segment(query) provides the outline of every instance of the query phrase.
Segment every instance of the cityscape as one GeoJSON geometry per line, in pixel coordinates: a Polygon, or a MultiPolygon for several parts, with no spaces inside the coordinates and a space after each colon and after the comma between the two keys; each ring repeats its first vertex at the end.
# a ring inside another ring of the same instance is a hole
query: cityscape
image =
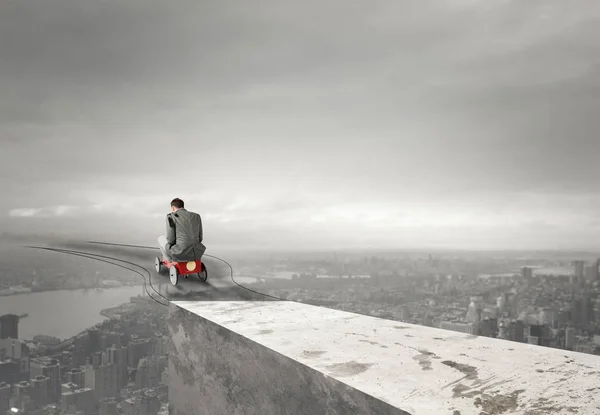
{"type": "Polygon", "coordinates": [[[4,0],[0,10],[0,415],[600,415],[600,139],[600,8],[597,0],[296,1],[250,1],[4,0]]]}
{"type": "MultiPolygon", "coordinates": [[[[502,253],[375,253],[369,257],[332,252],[309,254],[265,254],[251,259],[247,257],[233,260],[236,280],[246,280],[245,287],[278,298],[473,335],[591,354],[600,355],[600,317],[598,261],[588,254],[585,260],[568,260],[569,254],[552,253],[548,256],[502,253]]],[[[159,415],[168,414],[168,337],[166,325],[167,308],[142,293],[126,303],[102,311],[104,320],[71,338],[61,339],[46,336],[24,339],[19,334],[19,323],[29,315],[4,314],[0,318],[0,413],[20,413],[32,415],[159,415]]],[[[54,276],[40,268],[37,274],[51,282],[54,276]]],[[[166,277],[153,274],[153,279],[157,285],[166,277]]],[[[227,278],[227,274],[219,270],[214,278],[227,278]]],[[[104,286],[103,280],[92,280],[91,285],[104,286]]]]}
{"type": "Polygon", "coordinates": [[[133,297],[131,302],[111,311],[112,317],[74,337],[60,341],[20,341],[18,333],[18,316],[9,314],[1,317],[0,348],[0,413],[93,415],[142,414],[167,414],[166,409],[168,381],[166,377],[167,356],[165,330],[166,309],[145,297],[133,297]]]}

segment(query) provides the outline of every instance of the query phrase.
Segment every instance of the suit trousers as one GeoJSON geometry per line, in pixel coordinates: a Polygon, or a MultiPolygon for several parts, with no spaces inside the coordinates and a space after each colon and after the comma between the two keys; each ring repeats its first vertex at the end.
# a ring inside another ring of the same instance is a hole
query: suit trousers
{"type": "Polygon", "coordinates": [[[169,257],[167,248],[168,242],[166,236],[162,235],[158,237],[158,244],[162,254],[164,258],[170,261],[173,260],[169,257]]]}

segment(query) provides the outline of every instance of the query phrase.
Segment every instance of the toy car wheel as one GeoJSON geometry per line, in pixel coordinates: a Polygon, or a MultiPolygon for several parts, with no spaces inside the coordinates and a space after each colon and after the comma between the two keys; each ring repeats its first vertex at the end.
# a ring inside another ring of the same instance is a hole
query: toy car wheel
{"type": "Polygon", "coordinates": [[[161,271],[162,266],[162,262],[159,257],[156,257],[155,260],[155,268],[157,273],[160,273],[161,271]]]}
{"type": "Polygon", "coordinates": [[[170,274],[170,281],[173,286],[176,286],[178,282],[179,276],[179,274],[176,267],[174,266],[173,265],[170,269],[169,276],[170,274]]]}
{"type": "Polygon", "coordinates": [[[202,272],[198,274],[198,276],[201,282],[206,282],[208,278],[208,270],[205,265],[206,264],[202,263],[202,272]]]}

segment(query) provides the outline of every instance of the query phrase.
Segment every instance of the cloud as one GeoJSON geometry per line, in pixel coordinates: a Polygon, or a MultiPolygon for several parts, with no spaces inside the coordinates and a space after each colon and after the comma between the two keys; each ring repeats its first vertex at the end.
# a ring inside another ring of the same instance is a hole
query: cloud
{"type": "Polygon", "coordinates": [[[16,209],[12,209],[9,213],[9,216],[30,217],[34,216],[38,216],[42,211],[42,209],[28,208],[20,208],[16,209]]]}
{"type": "MultiPolygon", "coordinates": [[[[481,229],[537,229],[532,217],[563,229],[580,229],[596,220],[600,145],[594,132],[600,130],[600,117],[596,117],[600,67],[600,11],[595,0],[406,1],[399,0],[354,4],[342,0],[297,2],[260,0],[233,8],[225,4],[179,0],[171,5],[155,1],[23,0],[3,3],[0,15],[0,90],[0,184],[4,193],[2,211],[26,218],[67,216],[98,221],[97,227],[134,222],[149,228],[160,219],[176,195],[205,215],[207,226],[244,236],[263,228],[265,236],[319,231],[343,241],[357,228],[383,237],[439,231],[436,237],[453,239],[456,232],[476,238],[481,229]],[[61,213],[57,206],[78,206],[61,213]]],[[[501,232],[506,244],[514,243],[509,233],[501,232]]]]}
{"type": "MultiPolygon", "coordinates": [[[[202,163],[186,163],[191,174],[200,178],[232,177],[225,164],[248,171],[239,186],[247,185],[250,177],[266,180],[268,168],[286,169],[291,177],[325,176],[365,150],[359,142],[394,138],[396,144],[388,150],[371,149],[372,157],[358,162],[352,178],[381,182],[384,176],[404,176],[416,164],[423,186],[438,182],[440,188],[464,181],[473,186],[533,186],[553,171],[534,151],[553,135],[557,123],[575,124],[585,111],[571,111],[571,116],[549,117],[538,102],[566,102],[581,109],[594,106],[571,85],[587,82],[580,75],[590,71],[599,53],[592,21],[599,13],[592,2],[580,0],[568,5],[557,1],[424,2],[388,1],[359,6],[340,1],[281,2],[261,1],[251,8],[201,4],[183,0],[170,8],[155,2],[104,2],[59,0],[50,5],[25,1],[7,3],[0,18],[1,37],[7,39],[0,47],[6,62],[0,82],[7,90],[0,114],[8,114],[1,127],[20,138],[9,146],[11,157],[4,164],[9,172],[15,159],[28,158],[35,167],[23,173],[24,179],[41,182],[51,177],[67,181],[111,176],[116,180],[124,175],[150,176],[148,181],[162,182],[159,163],[164,145],[202,163]],[[471,173],[481,165],[496,165],[504,170],[501,181],[495,172],[471,173]],[[543,79],[559,83],[560,87],[535,86],[543,79]],[[453,164],[443,175],[438,166],[453,164]],[[538,175],[529,174],[539,165],[543,171],[538,175]],[[374,169],[369,160],[380,160],[374,169]],[[565,100],[565,93],[578,95],[565,100]]],[[[585,157],[587,153],[573,148],[577,155],[585,157]]]]}
{"type": "Polygon", "coordinates": [[[16,217],[58,217],[71,215],[77,211],[78,207],[74,206],[62,205],[53,206],[38,208],[20,208],[12,209],[8,212],[9,216],[16,217]]]}

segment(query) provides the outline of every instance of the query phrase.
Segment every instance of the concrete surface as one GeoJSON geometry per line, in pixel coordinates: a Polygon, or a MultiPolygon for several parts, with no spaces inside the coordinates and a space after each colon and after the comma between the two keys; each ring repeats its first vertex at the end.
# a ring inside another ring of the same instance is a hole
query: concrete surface
{"type": "Polygon", "coordinates": [[[509,414],[540,415],[572,414],[585,415],[600,414],[600,357],[457,333],[291,302],[214,301],[210,302],[187,301],[171,303],[169,323],[172,341],[169,371],[170,379],[169,394],[174,414],[337,414],[486,415],[509,414]]]}
{"type": "Polygon", "coordinates": [[[170,414],[183,415],[220,415],[323,414],[337,415],[358,414],[406,415],[406,413],[363,392],[305,366],[286,356],[275,352],[234,332],[207,320],[200,321],[197,315],[172,305],[168,324],[172,341],[169,362],[169,392],[170,414]]]}

